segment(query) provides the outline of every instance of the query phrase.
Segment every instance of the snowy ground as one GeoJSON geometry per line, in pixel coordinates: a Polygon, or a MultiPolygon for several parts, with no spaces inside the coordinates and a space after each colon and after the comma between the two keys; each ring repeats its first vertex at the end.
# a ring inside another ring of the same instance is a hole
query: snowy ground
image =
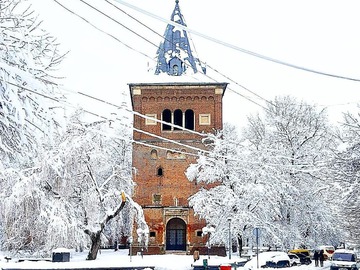
{"type": "MultiPolygon", "coordinates": [[[[85,261],[87,253],[71,252],[70,262],[62,262],[58,263],[46,262],[14,262],[13,260],[6,262],[1,256],[0,264],[0,268],[10,268],[25,269],[34,268],[41,269],[72,268],[82,268],[87,267],[91,268],[102,267],[107,267],[154,266],[156,270],[191,270],[192,268],[193,259],[191,255],[177,255],[173,254],[163,255],[144,255],[143,258],[140,256],[128,256],[128,250],[120,250],[115,252],[114,250],[102,250],[96,261],[85,261]]],[[[295,266],[287,269],[305,270],[312,270],[329,269],[330,262],[325,262],[323,268],[315,267],[314,264],[310,265],[295,266]]],[[[227,257],[210,256],[209,265],[224,264],[228,263],[229,261],[227,257]]],[[[240,260],[236,254],[232,254],[232,261],[240,260]]],[[[208,256],[200,256],[200,260],[196,263],[202,262],[208,256]]]]}

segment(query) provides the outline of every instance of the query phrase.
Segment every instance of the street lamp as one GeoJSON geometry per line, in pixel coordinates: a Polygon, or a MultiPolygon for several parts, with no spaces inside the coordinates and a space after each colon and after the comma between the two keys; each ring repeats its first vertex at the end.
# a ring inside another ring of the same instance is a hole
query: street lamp
{"type": "Polygon", "coordinates": [[[229,260],[231,260],[232,244],[231,229],[231,219],[229,216],[228,220],[229,226],[228,231],[229,229],[228,235],[229,233],[229,260]]]}
{"type": "Polygon", "coordinates": [[[130,262],[132,262],[132,245],[133,239],[131,235],[128,239],[129,246],[130,246],[129,250],[130,256],[130,262]]]}
{"type": "Polygon", "coordinates": [[[207,243],[207,247],[208,259],[210,259],[209,249],[211,248],[210,239],[212,233],[214,233],[215,229],[215,228],[211,226],[207,226],[202,228],[202,232],[204,236],[207,235],[208,235],[207,243]]]}

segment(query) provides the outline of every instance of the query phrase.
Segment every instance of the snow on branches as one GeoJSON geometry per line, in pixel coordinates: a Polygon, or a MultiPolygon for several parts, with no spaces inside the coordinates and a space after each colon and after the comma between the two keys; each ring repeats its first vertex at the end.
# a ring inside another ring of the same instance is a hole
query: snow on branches
{"type": "Polygon", "coordinates": [[[57,129],[62,118],[55,115],[59,112],[61,94],[57,89],[54,75],[52,73],[64,57],[58,53],[58,45],[53,37],[40,28],[36,18],[28,6],[19,0],[6,0],[1,2],[0,11],[0,127],[0,153],[3,163],[7,158],[9,163],[16,155],[16,158],[27,156],[31,153],[37,152],[40,145],[40,141],[57,129]]]}
{"type": "Polygon", "coordinates": [[[315,245],[317,240],[326,243],[339,241],[341,235],[333,224],[337,221],[335,215],[328,211],[331,196],[330,189],[331,178],[328,173],[328,164],[332,157],[332,150],[335,146],[331,128],[327,123],[325,111],[318,111],[316,107],[296,100],[289,97],[279,97],[269,104],[264,117],[256,116],[249,117],[249,125],[239,137],[234,128],[225,125],[224,130],[214,135],[210,135],[204,141],[209,143],[210,154],[201,154],[196,164],[191,164],[186,173],[188,180],[209,183],[217,183],[217,187],[201,190],[190,198],[190,204],[194,209],[196,214],[203,218],[216,229],[212,237],[212,241],[227,243],[227,220],[231,218],[231,225],[234,239],[239,238],[251,240],[253,228],[258,227],[262,228],[263,243],[272,246],[281,246],[285,248],[291,248],[301,245],[315,245]]]}

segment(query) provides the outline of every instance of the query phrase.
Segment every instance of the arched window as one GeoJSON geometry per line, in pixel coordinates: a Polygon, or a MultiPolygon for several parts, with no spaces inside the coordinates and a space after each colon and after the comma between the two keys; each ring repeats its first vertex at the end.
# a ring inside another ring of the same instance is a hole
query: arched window
{"type": "MultiPolygon", "coordinates": [[[[181,110],[179,109],[178,109],[174,111],[174,124],[182,127],[183,125],[183,115],[181,110]]],[[[174,127],[174,130],[180,130],[180,128],[174,127]]]]}
{"type": "MultiPolygon", "coordinates": [[[[165,109],[162,114],[162,121],[169,123],[173,122],[171,120],[171,111],[169,109],[165,109]]],[[[163,123],[162,126],[162,130],[171,130],[171,126],[163,123]]]]}
{"type": "Polygon", "coordinates": [[[190,109],[189,109],[185,111],[185,128],[190,130],[194,130],[194,111],[190,109]]]}

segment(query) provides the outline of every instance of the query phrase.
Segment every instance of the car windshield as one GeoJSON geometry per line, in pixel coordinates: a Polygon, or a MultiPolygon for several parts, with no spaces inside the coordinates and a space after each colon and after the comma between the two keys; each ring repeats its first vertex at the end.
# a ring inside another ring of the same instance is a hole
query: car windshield
{"type": "Polygon", "coordinates": [[[353,254],[349,253],[334,253],[333,258],[333,260],[342,261],[349,261],[354,262],[355,260],[355,256],[353,254]]]}

